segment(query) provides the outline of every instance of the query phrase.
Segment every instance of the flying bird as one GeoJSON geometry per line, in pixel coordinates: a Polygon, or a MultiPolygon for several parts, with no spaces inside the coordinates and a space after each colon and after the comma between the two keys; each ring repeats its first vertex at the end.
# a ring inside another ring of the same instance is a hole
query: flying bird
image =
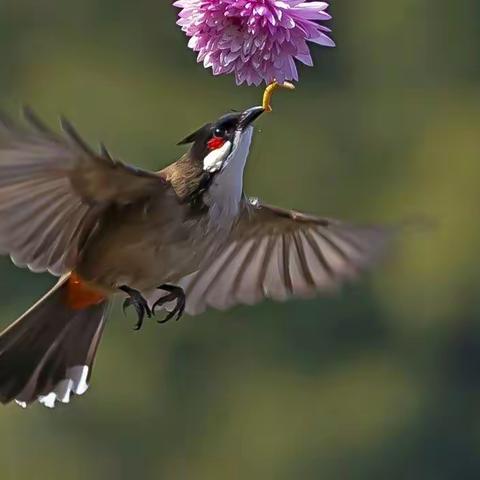
{"type": "Polygon", "coordinates": [[[130,166],[114,158],[103,145],[99,152],[90,148],[66,119],[61,119],[62,133],[53,132],[29,108],[24,111],[26,121],[22,127],[4,118],[0,123],[0,252],[9,255],[15,264],[37,272],[47,271],[59,277],[58,283],[40,300],[15,322],[0,334],[0,403],[15,401],[24,408],[38,400],[49,408],[87,391],[95,356],[105,325],[108,307],[114,296],[123,295],[125,308],[132,305],[138,315],[137,329],[141,328],[143,320],[164,309],[165,321],[186,313],[196,315],[208,308],[226,309],[237,304],[252,305],[264,299],[283,300],[291,297],[306,298],[336,287],[371,265],[382,251],[392,232],[388,228],[350,225],[338,221],[266,205],[244,195],[243,176],[254,132],[253,123],[267,110],[263,105],[224,115],[187,136],[180,144],[189,146],[187,152],[177,161],[155,173],[130,166]]]}

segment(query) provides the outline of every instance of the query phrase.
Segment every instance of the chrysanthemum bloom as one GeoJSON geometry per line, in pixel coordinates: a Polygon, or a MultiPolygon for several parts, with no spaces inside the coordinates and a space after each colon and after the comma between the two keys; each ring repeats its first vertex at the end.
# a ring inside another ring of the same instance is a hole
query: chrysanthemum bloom
{"type": "Polygon", "coordinates": [[[211,67],[214,75],[235,73],[237,84],[243,83],[259,85],[263,81],[269,83],[275,80],[281,83],[287,80],[298,80],[298,73],[295,59],[309,66],[313,64],[307,42],[311,42],[330,47],[336,46],[327,34],[332,30],[317,22],[330,20],[331,16],[326,11],[329,5],[325,2],[298,0],[177,0],[173,5],[182,9],[177,23],[190,39],[188,46],[198,53],[198,61],[203,63],[206,68],[211,67]]]}

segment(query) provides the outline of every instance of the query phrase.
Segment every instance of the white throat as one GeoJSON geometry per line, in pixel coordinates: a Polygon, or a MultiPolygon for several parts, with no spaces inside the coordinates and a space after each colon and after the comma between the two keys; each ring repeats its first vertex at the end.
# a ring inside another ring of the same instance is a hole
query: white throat
{"type": "Polygon", "coordinates": [[[249,126],[243,133],[238,132],[233,142],[233,147],[231,153],[225,162],[222,171],[216,174],[212,184],[205,199],[206,203],[210,206],[210,221],[216,224],[228,226],[238,213],[241,199],[243,194],[243,175],[252,140],[253,132],[253,127],[249,126]]]}

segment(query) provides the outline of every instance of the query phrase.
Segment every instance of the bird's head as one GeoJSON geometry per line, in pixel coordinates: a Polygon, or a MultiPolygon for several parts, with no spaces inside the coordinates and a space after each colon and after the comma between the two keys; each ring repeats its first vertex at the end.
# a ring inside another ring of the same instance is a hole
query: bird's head
{"type": "Polygon", "coordinates": [[[213,174],[220,173],[228,166],[238,165],[243,170],[248,154],[253,132],[253,122],[266,111],[262,106],[256,106],[241,112],[235,112],[224,115],[217,120],[205,125],[182,140],[178,145],[191,144],[190,159],[201,163],[202,170],[206,173],[213,174]]]}
{"type": "Polygon", "coordinates": [[[188,136],[178,144],[191,144],[190,151],[174,164],[166,169],[165,176],[172,184],[180,198],[199,204],[209,206],[210,217],[220,222],[226,218],[231,220],[238,211],[240,202],[243,197],[243,175],[251,144],[253,133],[253,123],[265,112],[271,112],[270,100],[274,91],[281,88],[294,89],[293,85],[287,83],[281,84],[274,82],[265,89],[262,106],[252,107],[242,112],[229,113],[212,122],[205,125],[188,136]]]}

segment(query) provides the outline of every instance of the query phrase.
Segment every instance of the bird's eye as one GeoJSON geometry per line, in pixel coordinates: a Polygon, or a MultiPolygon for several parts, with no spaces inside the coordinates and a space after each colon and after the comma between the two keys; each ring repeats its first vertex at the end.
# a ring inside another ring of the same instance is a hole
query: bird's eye
{"type": "Polygon", "coordinates": [[[219,137],[223,137],[225,132],[224,131],[222,128],[219,128],[217,127],[214,132],[214,136],[219,137]]]}

